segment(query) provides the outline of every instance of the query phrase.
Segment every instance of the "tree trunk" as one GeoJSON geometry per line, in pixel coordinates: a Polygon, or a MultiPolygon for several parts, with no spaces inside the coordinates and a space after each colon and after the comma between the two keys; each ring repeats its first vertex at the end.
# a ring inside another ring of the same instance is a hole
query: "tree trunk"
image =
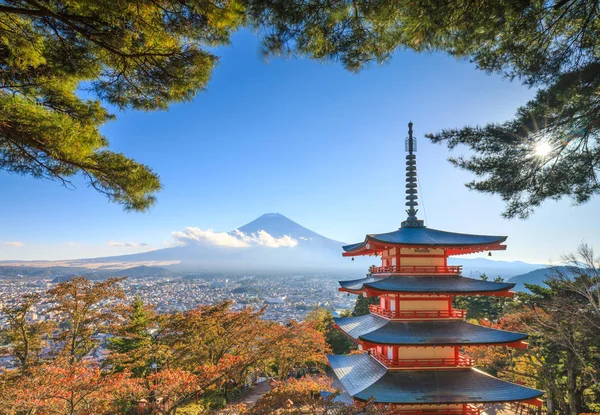
{"type": "Polygon", "coordinates": [[[577,357],[575,355],[571,350],[567,350],[565,363],[567,371],[567,387],[569,415],[578,415],[582,410],[583,403],[582,394],[579,390],[578,385],[578,381],[581,374],[578,367],[577,357]]]}
{"type": "Polygon", "coordinates": [[[555,412],[554,407],[554,402],[552,394],[549,391],[547,394],[546,404],[547,410],[547,415],[554,415],[555,412]]]}

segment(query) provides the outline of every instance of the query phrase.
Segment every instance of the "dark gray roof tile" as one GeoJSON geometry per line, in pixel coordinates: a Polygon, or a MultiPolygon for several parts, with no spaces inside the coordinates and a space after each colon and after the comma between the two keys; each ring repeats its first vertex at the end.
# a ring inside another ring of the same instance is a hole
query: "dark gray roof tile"
{"type": "Polygon", "coordinates": [[[492,292],[509,290],[516,285],[512,283],[502,283],[477,279],[466,278],[461,276],[387,276],[389,277],[379,278],[370,277],[357,280],[339,281],[340,287],[354,291],[360,291],[366,288],[390,292],[417,293],[449,293],[464,294],[484,292],[492,292]]]}
{"type": "Polygon", "coordinates": [[[372,234],[368,235],[363,242],[345,246],[342,248],[347,252],[353,251],[362,247],[371,239],[384,243],[421,246],[436,246],[453,247],[479,245],[495,245],[503,242],[508,238],[505,236],[481,235],[457,233],[437,230],[425,227],[404,227],[392,232],[379,234],[372,234]]]}
{"type": "Polygon", "coordinates": [[[487,403],[520,401],[540,397],[544,392],[504,381],[495,378],[475,369],[421,370],[412,370],[386,371],[376,360],[365,354],[345,356],[327,355],[334,372],[348,393],[357,399],[366,400],[374,398],[375,402],[401,404],[441,404],[464,403],[487,403]]]}

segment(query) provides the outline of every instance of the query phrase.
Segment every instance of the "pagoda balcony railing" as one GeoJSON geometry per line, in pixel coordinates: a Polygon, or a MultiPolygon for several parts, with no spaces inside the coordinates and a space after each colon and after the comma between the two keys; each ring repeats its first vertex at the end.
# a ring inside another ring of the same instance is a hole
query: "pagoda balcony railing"
{"type": "Polygon", "coordinates": [[[394,415],[481,415],[483,410],[472,405],[463,405],[462,408],[433,409],[415,409],[407,410],[397,409],[393,411],[394,415]]]}
{"type": "Polygon", "coordinates": [[[440,318],[461,319],[466,316],[466,310],[459,309],[443,310],[394,310],[384,309],[378,305],[369,305],[370,312],[388,319],[419,319],[440,318]]]}
{"type": "Polygon", "coordinates": [[[469,367],[473,366],[473,359],[461,355],[457,358],[442,358],[420,359],[391,359],[373,349],[370,352],[372,356],[385,366],[392,369],[407,368],[428,368],[451,367],[469,367]]]}
{"type": "Polygon", "coordinates": [[[387,273],[410,274],[446,274],[459,275],[462,270],[462,266],[401,266],[391,265],[389,266],[372,266],[368,269],[372,274],[387,273]]]}

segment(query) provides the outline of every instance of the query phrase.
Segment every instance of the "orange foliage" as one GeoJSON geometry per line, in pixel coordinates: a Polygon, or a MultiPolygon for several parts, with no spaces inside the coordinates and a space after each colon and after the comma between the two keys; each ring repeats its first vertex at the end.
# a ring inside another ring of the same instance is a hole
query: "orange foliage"
{"type": "MultiPolygon", "coordinates": [[[[231,311],[229,302],[203,306],[182,313],[158,314],[142,303],[135,310],[130,306],[111,307],[109,301],[123,298],[119,278],[93,283],[83,278],[75,278],[48,291],[53,310],[59,317],[58,326],[65,328],[53,338],[61,347],[61,352],[36,366],[10,374],[0,374],[0,414],[28,413],[78,415],[120,413],[135,410],[142,413],[174,414],[180,407],[196,399],[209,390],[224,393],[245,384],[250,374],[263,368],[265,375],[276,374],[282,381],[304,369],[312,369],[325,363],[325,355],[329,350],[323,334],[317,330],[314,322],[301,323],[292,321],[285,325],[263,320],[263,310],[245,309],[241,311],[231,311]],[[113,334],[113,352],[104,363],[103,367],[85,362],[98,344],[96,333],[113,334]]],[[[287,387],[297,388],[300,395],[310,395],[321,391],[322,381],[306,379],[290,382],[287,387]]]]}
{"type": "Polygon", "coordinates": [[[277,375],[280,380],[284,380],[298,370],[319,364],[326,364],[326,358],[325,353],[331,352],[323,334],[317,330],[314,322],[306,322],[302,323],[291,321],[285,326],[275,323],[270,323],[267,333],[269,348],[266,352],[264,357],[266,361],[276,365],[277,369],[277,375]]]}
{"type": "Polygon", "coordinates": [[[9,413],[41,413],[67,415],[107,414],[117,412],[126,405],[142,396],[143,390],[139,380],[131,378],[127,372],[104,376],[97,366],[92,366],[79,362],[71,363],[67,360],[60,359],[48,364],[36,366],[9,387],[4,392],[11,396],[8,407],[3,408],[9,413]]]}

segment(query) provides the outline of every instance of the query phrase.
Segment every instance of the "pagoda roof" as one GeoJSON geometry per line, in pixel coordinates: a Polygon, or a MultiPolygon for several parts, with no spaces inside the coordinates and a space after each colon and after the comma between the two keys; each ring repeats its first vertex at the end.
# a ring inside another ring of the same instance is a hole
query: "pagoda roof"
{"type": "Polygon", "coordinates": [[[369,289],[377,291],[399,293],[419,293],[434,294],[438,293],[449,294],[471,294],[490,293],[503,291],[507,291],[513,288],[517,284],[511,283],[504,283],[467,278],[462,276],[389,276],[381,278],[371,276],[364,278],[355,280],[339,281],[342,290],[356,293],[369,289]]]}
{"type": "MultiPolygon", "coordinates": [[[[368,245],[385,245],[415,247],[439,247],[443,248],[480,247],[475,251],[505,249],[505,246],[499,245],[506,240],[507,236],[480,235],[459,233],[450,232],[438,230],[422,226],[420,227],[404,227],[392,232],[377,234],[368,234],[363,242],[350,245],[343,246],[346,255],[366,253],[378,250],[368,245]]],[[[450,252],[455,254],[459,252],[450,252]]]]}
{"type": "Polygon", "coordinates": [[[411,404],[448,404],[505,402],[530,400],[541,396],[544,392],[497,379],[476,369],[414,370],[389,371],[372,357],[366,354],[341,356],[337,355],[327,355],[329,362],[336,376],[350,395],[358,400],[367,400],[373,398],[376,403],[411,404]]]}
{"type": "Polygon", "coordinates": [[[364,316],[341,318],[333,318],[339,328],[352,338],[370,343],[392,345],[421,345],[426,346],[504,344],[518,342],[529,337],[525,334],[499,330],[469,323],[462,320],[402,321],[392,321],[370,314],[364,316]]]}

